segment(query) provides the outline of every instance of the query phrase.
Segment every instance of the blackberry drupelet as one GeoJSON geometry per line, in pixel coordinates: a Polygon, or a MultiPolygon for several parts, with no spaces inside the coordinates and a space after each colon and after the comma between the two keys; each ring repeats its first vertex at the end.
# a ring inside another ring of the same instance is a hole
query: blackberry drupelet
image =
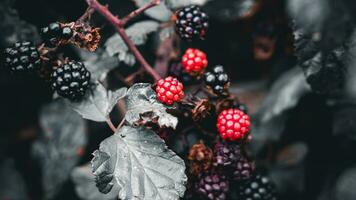
{"type": "Polygon", "coordinates": [[[16,42],[13,46],[5,49],[4,56],[4,65],[6,69],[11,71],[14,72],[33,72],[39,70],[41,66],[41,60],[40,55],[36,47],[30,42],[16,42]]]}
{"type": "Polygon", "coordinates": [[[48,25],[48,26],[41,29],[41,35],[44,41],[46,46],[51,47],[51,48],[56,46],[59,45],[64,42],[65,44],[73,35],[73,31],[69,26],[65,26],[58,22],[55,22],[48,25]]]}
{"type": "Polygon", "coordinates": [[[214,200],[225,200],[226,198],[226,193],[228,192],[229,188],[229,182],[226,178],[226,177],[220,174],[213,172],[212,172],[205,174],[201,175],[197,184],[196,185],[196,191],[203,199],[214,200]]]}
{"type": "Polygon", "coordinates": [[[268,177],[258,174],[254,174],[249,180],[239,186],[239,199],[248,200],[277,200],[277,195],[275,187],[268,177]]]}
{"type": "Polygon", "coordinates": [[[181,9],[176,12],[176,22],[175,20],[176,27],[176,31],[182,39],[184,39],[188,41],[191,41],[197,39],[204,39],[208,29],[209,24],[208,21],[208,16],[201,10],[199,6],[193,5],[189,6],[188,6],[181,9]]]}
{"type": "Polygon", "coordinates": [[[219,65],[216,65],[211,72],[207,72],[205,75],[204,80],[206,85],[217,95],[222,95],[226,94],[229,86],[229,78],[227,74],[224,70],[223,66],[219,65]]]}
{"type": "Polygon", "coordinates": [[[86,91],[89,87],[89,83],[91,74],[85,67],[83,63],[74,61],[70,61],[69,63],[64,64],[58,68],[53,72],[51,76],[52,82],[52,87],[59,95],[72,101],[78,101],[82,99],[85,95],[86,91]]]}

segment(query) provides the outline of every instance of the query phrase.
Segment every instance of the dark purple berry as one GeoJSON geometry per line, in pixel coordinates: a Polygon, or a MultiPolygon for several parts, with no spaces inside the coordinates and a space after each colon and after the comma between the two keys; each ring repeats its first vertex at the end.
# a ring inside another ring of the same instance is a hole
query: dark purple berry
{"type": "Polygon", "coordinates": [[[52,88],[61,96],[69,99],[73,101],[78,101],[82,99],[85,95],[86,91],[89,87],[90,76],[90,72],[86,69],[83,63],[74,61],[64,64],[58,68],[53,72],[51,76],[52,80],[52,88]]]}

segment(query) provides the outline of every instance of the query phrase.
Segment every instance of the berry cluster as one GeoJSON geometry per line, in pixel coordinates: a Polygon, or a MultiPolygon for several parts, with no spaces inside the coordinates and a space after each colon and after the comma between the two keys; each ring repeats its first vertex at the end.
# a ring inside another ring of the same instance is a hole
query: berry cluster
{"type": "Polygon", "coordinates": [[[190,41],[197,39],[204,39],[206,35],[209,24],[207,15],[199,7],[195,5],[190,5],[192,6],[188,6],[181,9],[176,12],[176,22],[175,20],[176,27],[176,31],[182,39],[184,39],[190,41]]]}
{"type": "Polygon", "coordinates": [[[65,26],[65,25],[58,22],[54,22],[45,27],[41,29],[41,35],[43,39],[46,46],[51,47],[55,47],[59,45],[61,43],[66,43],[73,35],[73,31],[71,27],[69,26],[65,26]]]}
{"type": "Polygon", "coordinates": [[[244,113],[240,110],[236,109],[229,109],[221,112],[218,117],[217,122],[217,128],[220,135],[223,139],[232,140],[238,140],[246,137],[246,136],[249,132],[250,124],[250,120],[249,116],[244,113]]]}
{"type": "MultiPolygon", "coordinates": [[[[65,23],[54,22],[41,29],[41,35],[44,43],[36,46],[29,42],[17,42],[11,47],[5,49],[4,54],[4,65],[6,69],[15,72],[37,72],[39,76],[47,81],[50,81],[53,89],[59,95],[72,101],[78,101],[82,99],[89,87],[89,83],[91,75],[89,71],[85,67],[83,63],[75,61],[68,61],[68,58],[62,58],[62,52],[58,52],[60,48],[53,48],[69,43],[75,34],[84,36],[78,39],[87,45],[88,41],[91,44],[82,48],[90,49],[98,43],[97,39],[101,36],[97,36],[94,42],[87,37],[87,33],[74,32],[74,27],[83,27],[84,25],[73,22],[64,24],[65,23]]],[[[90,24],[85,24],[86,30],[93,30],[97,35],[99,28],[91,28],[90,24]]],[[[73,40],[73,44],[76,44],[77,40],[73,40]]]]}
{"type": "Polygon", "coordinates": [[[8,69],[13,72],[33,72],[38,70],[41,66],[41,60],[40,55],[36,47],[30,42],[17,42],[11,47],[5,49],[4,55],[5,59],[4,62],[4,66],[8,69]]]}
{"type": "Polygon", "coordinates": [[[195,192],[203,199],[219,199],[224,200],[228,197],[229,183],[232,181],[243,183],[250,180],[251,177],[255,168],[253,162],[251,162],[242,146],[236,143],[218,142],[214,146],[212,158],[210,148],[201,143],[193,145],[189,153],[189,167],[192,174],[197,177],[195,185],[195,192]]]}
{"type": "Polygon", "coordinates": [[[207,67],[208,63],[206,56],[206,54],[198,49],[188,48],[185,53],[182,57],[182,65],[184,70],[188,73],[192,75],[200,74],[203,70],[207,67]]]}
{"type": "Polygon", "coordinates": [[[181,82],[180,82],[175,78],[168,76],[170,77],[167,77],[158,81],[155,89],[156,91],[158,100],[162,102],[163,103],[170,105],[181,100],[184,96],[183,86],[181,82]]]}
{"type": "Polygon", "coordinates": [[[229,86],[229,78],[223,67],[224,66],[218,65],[213,68],[212,72],[207,72],[205,75],[204,80],[206,84],[215,94],[219,95],[223,95],[227,93],[227,90],[229,86]]]}
{"type": "Polygon", "coordinates": [[[89,86],[90,77],[90,73],[85,67],[83,63],[74,61],[65,64],[59,67],[53,72],[51,76],[52,80],[52,88],[61,96],[69,99],[73,101],[77,101],[81,99],[84,95],[89,86]]]}

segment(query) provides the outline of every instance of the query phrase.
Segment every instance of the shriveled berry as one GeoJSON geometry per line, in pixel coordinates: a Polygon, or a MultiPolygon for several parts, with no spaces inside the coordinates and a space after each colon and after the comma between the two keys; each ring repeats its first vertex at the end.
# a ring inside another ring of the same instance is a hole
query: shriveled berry
{"type": "Polygon", "coordinates": [[[199,74],[207,67],[208,63],[205,53],[197,49],[196,49],[191,48],[187,49],[185,53],[182,57],[182,65],[184,70],[188,73],[192,75],[196,75],[199,74]]]}
{"type": "Polygon", "coordinates": [[[170,76],[168,77],[167,77],[158,81],[155,90],[157,95],[157,99],[161,102],[170,105],[181,100],[184,97],[183,84],[177,80],[177,79],[170,76]]]}
{"type": "Polygon", "coordinates": [[[217,128],[220,135],[223,139],[234,141],[235,140],[239,140],[245,138],[245,136],[249,133],[250,125],[250,117],[240,110],[236,109],[229,109],[222,111],[219,115],[217,121],[217,128]]]}

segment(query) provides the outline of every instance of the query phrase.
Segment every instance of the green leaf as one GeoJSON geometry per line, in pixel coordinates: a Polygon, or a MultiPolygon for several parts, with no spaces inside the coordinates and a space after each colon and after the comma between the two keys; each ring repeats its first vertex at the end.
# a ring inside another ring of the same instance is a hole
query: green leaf
{"type": "Polygon", "coordinates": [[[96,177],[96,181],[99,191],[106,193],[110,192],[114,188],[119,188],[118,199],[140,199],[159,200],[178,199],[184,195],[187,178],[185,174],[185,166],[184,161],[168,148],[160,137],[152,131],[142,127],[136,128],[124,126],[115,134],[101,142],[99,149],[93,153],[94,157],[92,161],[93,172],[96,177]]]}

